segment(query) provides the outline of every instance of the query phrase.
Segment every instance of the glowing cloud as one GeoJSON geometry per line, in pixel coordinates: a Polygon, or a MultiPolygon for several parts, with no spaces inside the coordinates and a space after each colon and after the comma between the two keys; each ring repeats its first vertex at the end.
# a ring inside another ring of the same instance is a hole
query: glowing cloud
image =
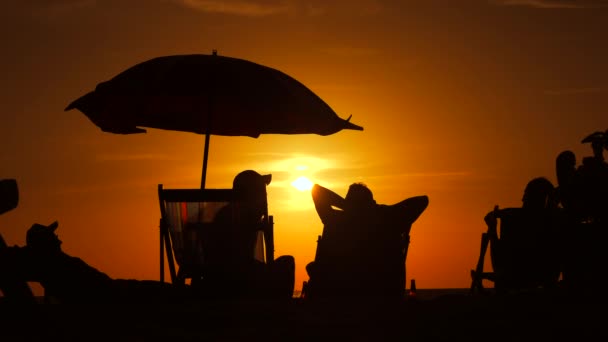
{"type": "Polygon", "coordinates": [[[229,1],[207,0],[178,0],[176,1],[186,7],[204,12],[236,15],[249,16],[265,16],[285,12],[290,8],[284,1],[229,1]]]}
{"type": "Polygon", "coordinates": [[[511,6],[526,6],[535,8],[548,9],[573,9],[588,8],[607,7],[606,1],[598,0],[588,0],[584,1],[566,0],[496,0],[492,2],[500,5],[511,6]]]}

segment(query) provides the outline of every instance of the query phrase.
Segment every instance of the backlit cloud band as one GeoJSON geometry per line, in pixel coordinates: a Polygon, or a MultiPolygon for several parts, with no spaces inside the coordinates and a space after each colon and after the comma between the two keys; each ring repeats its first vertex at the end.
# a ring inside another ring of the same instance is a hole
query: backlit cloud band
{"type": "Polygon", "coordinates": [[[572,9],[595,8],[608,7],[608,1],[604,0],[493,0],[492,2],[496,4],[508,6],[524,6],[542,9],[572,9]]]}

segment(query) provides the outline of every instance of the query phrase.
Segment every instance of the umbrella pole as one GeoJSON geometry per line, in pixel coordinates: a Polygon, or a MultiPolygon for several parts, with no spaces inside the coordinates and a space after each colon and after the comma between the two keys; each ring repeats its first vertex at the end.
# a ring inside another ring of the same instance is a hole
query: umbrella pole
{"type": "Polygon", "coordinates": [[[210,133],[206,133],[205,138],[204,154],[203,159],[203,165],[201,183],[201,189],[205,189],[206,176],[207,170],[208,155],[210,138],[210,133]]]}
{"type": "MultiPolygon", "coordinates": [[[[209,148],[211,125],[211,119],[215,103],[214,104],[215,99],[215,95],[214,88],[212,88],[210,97],[209,106],[209,112],[207,126],[207,131],[205,135],[205,143],[203,161],[203,166],[201,182],[201,189],[205,189],[205,187],[207,168],[208,156],[209,148]]],[[[217,56],[217,50],[213,49],[212,52],[212,56],[217,56]]],[[[214,66],[216,62],[216,58],[212,58],[214,66]]]]}

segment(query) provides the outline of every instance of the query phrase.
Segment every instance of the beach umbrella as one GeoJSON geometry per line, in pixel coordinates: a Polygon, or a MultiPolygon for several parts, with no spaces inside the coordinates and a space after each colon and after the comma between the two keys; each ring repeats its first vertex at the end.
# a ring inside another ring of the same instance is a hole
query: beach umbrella
{"type": "Polygon", "coordinates": [[[78,109],[103,131],[119,134],[145,133],[148,128],[188,132],[205,135],[205,140],[201,187],[205,187],[210,135],[258,137],[262,134],[316,134],[324,136],[336,133],[344,129],[359,130],[363,128],[339,117],[327,103],[300,82],[281,71],[246,60],[219,55],[214,51],[211,55],[199,54],[161,56],[136,64],[107,81],[99,83],[95,89],[70,103],[65,110],[78,109]]]}
{"type": "Polygon", "coordinates": [[[599,131],[597,131],[585,137],[581,142],[582,143],[589,143],[596,144],[603,147],[608,150],[608,128],[605,132],[599,131]]]}

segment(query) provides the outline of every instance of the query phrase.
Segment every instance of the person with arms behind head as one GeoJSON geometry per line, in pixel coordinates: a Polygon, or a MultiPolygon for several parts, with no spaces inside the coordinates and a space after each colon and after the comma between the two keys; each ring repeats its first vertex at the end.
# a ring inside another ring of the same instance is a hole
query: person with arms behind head
{"type": "Polygon", "coordinates": [[[325,296],[339,296],[353,294],[369,296],[403,297],[405,289],[405,259],[411,226],[428,206],[428,197],[424,195],[409,198],[393,205],[377,204],[370,189],[364,183],[352,183],[349,188],[345,198],[318,184],[314,185],[312,191],[313,202],[324,227],[322,236],[317,247],[315,260],[306,266],[310,277],[309,288],[311,294],[325,296]]]}

